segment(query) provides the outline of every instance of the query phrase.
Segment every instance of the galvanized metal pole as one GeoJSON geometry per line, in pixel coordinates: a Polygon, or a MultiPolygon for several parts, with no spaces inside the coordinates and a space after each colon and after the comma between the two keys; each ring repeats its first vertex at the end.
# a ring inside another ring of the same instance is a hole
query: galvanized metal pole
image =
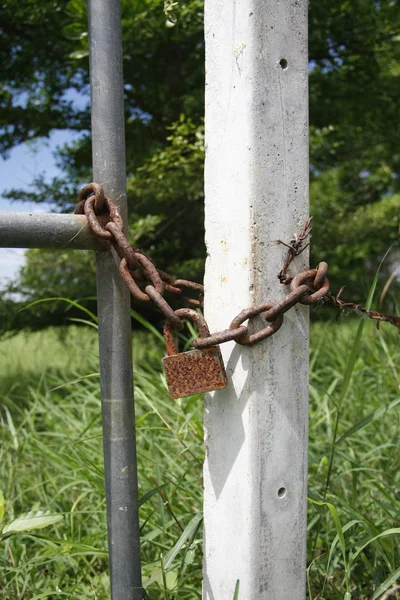
{"type": "MultiPolygon", "coordinates": [[[[304,223],[308,215],[307,0],[205,0],[206,63],[206,239],[208,254],[206,270],[206,316],[211,330],[221,330],[242,309],[263,301],[276,301],[286,293],[276,277],[282,267],[285,249],[276,243],[277,239],[289,241],[304,223]]],[[[230,383],[229,387],[206,397],[205,414],[206,437],[205,490],[205,553],[203,595],[205,600],[232,600],[237,579],[239,583],[239,600],[304,600],[306,591],[306,525],[308,374],[308,309],[298,305],[285,315],[283,326],[274,336],[249,349],[232,343],[222,346],[230,383]]],[[[305,253],[294,261],[293,269],[298,272],[308,264],[305,253]]]]}
{"type": "Polygon", "coordinates": [[[23,248],[82,249],[102,251],[109,248],[93,233],[84,215],[48,213],[35,213],[4,211],[0,213],[0,247],[11,248],[23,248]]]}
{"type": "MultiPolygon", "coordinates": [[[[112,600],[138,600],[142,598],[139,539],[138,499],[132,373],[130,312],[129,291],[122,282],[112,253],[98,253],[97,260],[97,283],[101,382],[102,396],[104,459],[108,525],[111,589],[112,600]]],[[[120,0],[89,0],[90,79],[91,83],[93,179],[103,185],[106,193],[117,203],[126,222],[127,209],[125,185],[126,181],[121,27],[120,0]]]]}

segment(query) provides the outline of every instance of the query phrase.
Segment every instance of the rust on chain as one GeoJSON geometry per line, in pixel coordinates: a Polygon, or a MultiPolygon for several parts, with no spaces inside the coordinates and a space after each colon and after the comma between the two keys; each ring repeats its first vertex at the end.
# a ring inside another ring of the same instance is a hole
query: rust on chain
{"type": "Polygon", "coordinates": [[[100,214],[104,208],[105,202],[105,196],[103,188],[101,185],[93,182],[84,186],[80,191],[78,195],[77,205],[75,209],[75,214],[84,214],[84,206],[87,198],[92,194],[94,194],[95,203],[94,204],[94,210],[96,214],[100,214]]]}
{"type": "Polygon", "coordinates": [[[161,277],[165,283],[172,283],[175,278],[169,274],[164,271],[160,269],[158,269],[159,273],[161,277]]]}
{"type": "Polygon", "coordinates": [[[146,293],[150,299],[164,315],[166,319],[171,325],[174,329],[179,330],[183,329],[184,324],[180,318],[159,292],[152,285],[148,285],[145,289],[146,293]]]}
{"type": "MultiPolygon", "coordinates": [[[[174,329],[171,322],[166,322],[164,329],[164,337],[166,344],[168,356],[162,358],[170,394],[172,398],[179,398],[198,393],[225,388],[228,383],[220,349],[217,345],[203,350],[196,349],[187,352],[179,353],[175,342],[174,329]]],[[[179,318],[188,319],[194,322],[197,326],[201,337],[206,337],[210,334],[207,324],[202,314],[190,309],[178,309],[175,313],[179,318]]]]}
{"type": "Polygon", "coordinates": [[[317,269],[317,273],[314,279],[313,286],[314,290],[318,290],[322,288],[324,284],[328,269],[328,264],[323,261],[318,264],[317,269]]]}
{"type": "Polygon", "coordinates": [[[204,286],[201,284],[197,283],[193,281],[181,279],[175,279],[173,282],[173,286],[179,289],[183,289],[185,288],[194,290],[203,293],[204,291],[204,286]]]}
{"type": "Polygon", "coordinates": [[[185,296],[184,296],[182,300],[183,304],[187,307],[203,309],[204,308],[203,295],[199,293],[199,298],[197,299],[185,296]]]}
{"type": "Polygon", "coordinates": [[[182,289],[176,287],[169,283],[166,283],[164,278],[163,278],[161,274],[162,272],[159,270],[160,275],[162,278],[165,284],[165,290],[169,292],[174,294],[181,295],[182,293],[182,289]]]}
{"type": "Polygon", "coordinates": [[[125,258],[127,262],[128,267],[130,271],[133,271],[139,267],[139,264],[136,258],[135,252],[125,235],[123,231],[113,222],[109,222],[106,226],[106,230],[109,231],[114,239],[112,240],[114,248],[121,259],[125,258]]]}
{"type": "MultiPolygon", "coordinates": [[[[300,303],[309,305],[317,303],[329,293],[330,286],[329,281],[325,275],[320,280],[322,279],[321,287],[317,290],[314,282],[318,275],[318,269],[310,269],[295,276],[290,285],[290,290],[295,291],[300,286],[307,283],[311,288],[316,290],[311,294],[305,295],[301,298],[300,303]]],[[[329,266],[324,262],[322,268],[323,272],[329,266]]]]}
{"type": "MultiPolygon", "coordinates": [[[[257,332],[252,334],[246,334],[240,337],[235,341],[242,345],[252,345],[272,335],[278,331],[282,324],[283,320],[283,314],[278,314],[272,322],[268,326],[257,332]]],[[[242,310],[230,324],[229,329],[236,329],[246,320],[254,317],[273,308],[274,304],[269,302],[268,303],[264,303],[254,307],[242,310]]]]}
{"type": "Polygon", "coordinates": [[[123,231],[124,227],[123,220],[119,211],[118,207],[115,202],[106,196],[105,201],[106,199],[106,203],[110,217],[110,218],[115,225],[122,231],[123,231]]]}
{"type": "MultiPolygon", "coordinates": [[[[100,237],[104,239],[110,240],[112,236],[111,232],[106,230],[100,223],[94,209],[95,196],[91,196],[85,200],[84,207],[84,211],[92,230],[100,237]]],[[[116,204],[112,200],[105,196],[105,204],[107,207],[109,216],[113,223],[122,231],[123,229],[123,222],[116,204]]]]}
{"type": "Polygon", "coordinates": [[[194,341],[193,346],[198,349],[203,349],[218,345],[230,341],[237,341],[241,337],[248,334],[248,326],[239,326],[234,329],[228,329],[218,332],[212,334],[206,337],[198,339],[194,341]]]}
{"type": "Polygon", "coordinates": [[[123,258],[120,263],[119,268],[120,274],[128,288],[133,297],[142,302],[149,302],[150,300],[149,295],[141,291],[135,280],[130,272],[128,268],[127,262],[125,258],[123,258]]]}
{"type": "Polygon", "coordinates": [[[165,284],[165,290],[170,293],[180,296],[184,305],[188,307],[197,308],[204,308],[204,287],[202,284],[192,281],[182,279],[178,279],[159,269],[158,271],[165,284]],[[185,288],[198,292],[198,298],[194,298],[182,295],[185,288]]]}
{"type": "Polygon", "coordinates": [[[174,293],[181,293],[183,288],[192,289],[199,292],[204,293],[204,286],[201,284],[193,281],[182,279],[176,278],[172,276],[164,271],[160,269],[158,269],[159,274],[165,283],[170,285],[171,287],[170,291],[174,293]]]}
{"type": "Polygon", "coordinates": [[[206,338],[201,338],[195,341],[193,346],[197,348],[205,348],[233,340],[247,345],[251,345],[261,340],[274,334],[279,328],[282,323],[282,318],[283,314],[299,302],[303,296],[311,292],[310,288],[306,285],[301,285],[278,302],[274,303],[269,302],[260,304],[250,309],[246,309],[239,314],[231,323],[230,328],[213,334],[206,338]],[[250,335],[247,326],[237,324],[264,312],[265,320],[272,322],[272,328],[270,326],[254,334],[250,335]]]}
{"type": "Polygon", "coordinates": [[[371,319],[376,320],[378,328],[380,322],[387,322],[397,327],[399,333],[400,335],[400,316],[382,314],[374,310],[368,309],[362,305],[357,303],[343,301],[340,297],[344,287],[342,287],[337,295],[335,296],[330,293],[323,299],[323,303],[341,310],[353,310],[357,313],[363,314],[371,319]]]}
{"type": "MultiPolygon", "coordinates": [[[[166,282],[164,290],[177,296],[179,295],[184,306],[194,308],[199,308],[204,309],[204,294],[200,292],[197,298],[187,296],[183,296],[183,288],[178,288],[166,282]]],[[[195,285],[201,285],[200,283],[195,285]]]]}
{"type": "Polygon", "coordinates": [[[157,268],[152,260],[148,255],[141,251],[136,251],[135,256],[136,260],[140,263],[143,269],[145,274],[157,291],[162,295],[164,292],[164,283],[161,277],[158,272],[157,268]]]}
{"type": "Polygon", "coordinates": [[[112,234],[101,226],[94,211],[93,205],[94,203],[94,197],[92,196],[85,201],[84,206],[84,212],[87,218],[89,224],[92,230],[95,234],[103,239],[109,240],[112,238],[112,234]]]}
{"type": "Polygon", "coordinates": [[[203,308],[204,286],[197,282],[177,278],[159,269],[152,258],[142,251],[131,246],[123,231],[123,222],[115,203],[105,195],[102,186],[94,182],[84,187],[79,194],[75,214],[85,214],[92,230],[109,247],[113,246],[121,260],[119,268],[122,278],[135,298],[142,302],[152,301],[166,317],[167,321],[165,332],[166,340],[174,344],[173,329],[180,330],[183,326],[181,319],[189,319],[195,322],[199,328],[200,338],[193,343],[194,347],[203,351],[214,348],[218,344],[233,340],[240,344],[252,345],[274,334],[281,327],[284,313],[297,303],[310,304],[321,302],[336,308],[354,310],[376,320],[378,326],[381,321],[386,321],[397,327],[400,334],[400,317],[393,315],[384,315],[355,303],[342,301],[340,297],[342,290],[335,296],[331,294],[327,274],[328,266],[326,262],[320,262],[317,268],[305,271],[292,278],[287,272],[293,259],[304,251],[309,245],[308,239],[311,233],[311,217],[307,220],[301,232],[288,243],[276,240],[288,248],[283,267],[278,276],[282,284],[290,285],[290,293],[276,303],[266,302],[255,307],[243,310],[232,322],[228,329],[212,334],[201,332],[204,317],[193,309],[203,308]],[[248,327],[242,324],[246,319],[250,319],[262,313],[269,324],[260,331],[250,334],[248,327]],[[164,290],[180,298],[181,303],[189,307],[174,311],[163,297],[164,290]],[[198,293],[198,299],[184,295],[186,289],[198,293]],[[151,283],[146,285],[144,293],[138,286],[138,281],[151,283]]]}
{"type": "Polygon", "coordinates": [[[178,279],[165,272],[160,269],[157,270],[165,284],[165,291],[181,297],[183,306],[193,308],[204,308],[204,287],[202,284],[192,281],[182,279],[178,279]],[[194,298],[187,296],[183,296],[183,292],[185,288],[198,292],[198,298],[194,298]]]}
{"type": "MultiPolygon", "coordinates": [[[[127,258],[122,258],[119,267],[120,273],[125,283],[128,287],[133,297],[142,302],[149,302],[150,298],[149,295],[141,290],[136,282],[136,279],[144,280],[143,279],[142,275],[136,272],[132,274],[128,266],[127,258]]],[[[157,271],[152,263],[144,253],[140,252],[134,252],[135,259],[142,267],[146,276],[151,282],[158,294],[162,295],[164,289],[164,285],[157,271]]]]}
{"type": "Polygon", "coordinates": [[[214,333],[206,338],[201,338],[195,341],[193,345],[197,348],[205,348],[233,340],[250,345],[272,335],[279,329],[281,321],[280,316],[296,304],[305,294],[309,294],[311,290],[307,285],[302,285],[293,292],[287,295],[281,300],[275,303],[268,302],[260,304],[250,309],[246,309],[239,314],[232,322],[229,329],[214,333]],[[268,327],[254,334],[250,335],[247,326],[238,325],[239,321],[242,322],[248,318],[251,318],[265,311],[264,317],[267,321],[272,322],[272,330],[268,327]]]}
{"type": "Polygon", "coordinates": [[[295,290],[287,295],[282,299],[273,304],[273,305],[265,314],[265,319],[270,322],[274,320],[279,314],[283,314],[299,302],[301,302],[301,298],[310,293],[310,288],[306,285],[301,285],[295,290]]]}
{"type": "MultiPolygon", "coordinates": [[[[176,315],[180,320],[185,319],[194,322],[198,330],[201,337],[206,337],[210,335],[208,327],[203,315],[189,308],[181,308],[174,311],[176,315]]],[[[174,327],[172,323],[166,323],[164,327],[164,338],[166,342],[166,346],[168,355],[174,355],[178,353],[178,350],[175,342],[174,327]]]]}

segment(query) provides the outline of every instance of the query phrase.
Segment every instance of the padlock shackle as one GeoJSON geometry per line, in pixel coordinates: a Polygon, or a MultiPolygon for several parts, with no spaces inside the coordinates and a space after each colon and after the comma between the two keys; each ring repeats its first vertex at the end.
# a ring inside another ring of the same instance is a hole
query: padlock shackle
{"type": "MultiPolygon", "coordinates": [[[[207,338],[210,334],[209,328],[203,315],[190,308],[182,308],[175,311],[175,315],[180,318],[189,320],[195,323],[199,331],[200,338],[207,338]]],[[[178,350],[175,339],[175,329],[171,321],[166,321],[163,331],[163,334],[166,346],[168,356],[170,356],[178,354],[178,350]]]]}

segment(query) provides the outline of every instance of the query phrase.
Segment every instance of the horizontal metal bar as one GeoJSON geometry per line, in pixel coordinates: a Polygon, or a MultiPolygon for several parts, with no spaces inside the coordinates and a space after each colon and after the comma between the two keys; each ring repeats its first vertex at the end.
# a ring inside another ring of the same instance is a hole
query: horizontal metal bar
{"type": "Polygon", "coordinates": [[[88,225],[86,215],[65,214],[0,211],[0,247],[11,248],[24,248],[85,249],[98,251],[107,249],[107,245],[95,236],[88,225]]]}

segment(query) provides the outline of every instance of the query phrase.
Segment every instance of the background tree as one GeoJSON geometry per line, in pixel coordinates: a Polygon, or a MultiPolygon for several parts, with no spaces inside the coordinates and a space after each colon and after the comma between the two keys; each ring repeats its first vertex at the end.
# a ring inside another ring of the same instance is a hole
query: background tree
{"type": "MultiPolygon", "coordinates": [[[[353,0],[338,2],[310,1],[310,74],[311,214],[315,215],[311,261],[328,260],[333,288],[346,283],[349,297],[362,300],[365,296],[366,273],[371,272],[391,243],[398,244],[400,192],[398,143],[400,127],[396,112],[400,70],[400,15],[396,1],[353,0]]],[[[122,0],[127,157],[128,189],[131,240],[150,252],[161,268],[201,280],[206,249],[203,240],[203,148],[204,75],[203,1],[174,2],[155,0],[122,0]]],[[[0,150],[4,157],[14,145],[48,135],[54,128],[80,131],[79,140],[58,150],[57,159],[65,177],[51,181],[39,176],[28,191],[10,190],[9,198],[39,202],[53,200],[55,210],[71,211],[80,185],[91,180],[88,43],[86,6],[84,0],[49,0],[18,2],[10,0],[3,3],[0,49],[3,68],[1,73],[0,150]]],[[[37,277],[42,270],[48,271],[49,252],[29,250],[27,263],[18,283],[29,300],[54,294],[80,298],[94,295],[91,257],[71,262],[56,256],[53,273],[37,277]]],[[[48,314],[48,322],[59,322],[64,308],[59,307],[48,314]]]]}

